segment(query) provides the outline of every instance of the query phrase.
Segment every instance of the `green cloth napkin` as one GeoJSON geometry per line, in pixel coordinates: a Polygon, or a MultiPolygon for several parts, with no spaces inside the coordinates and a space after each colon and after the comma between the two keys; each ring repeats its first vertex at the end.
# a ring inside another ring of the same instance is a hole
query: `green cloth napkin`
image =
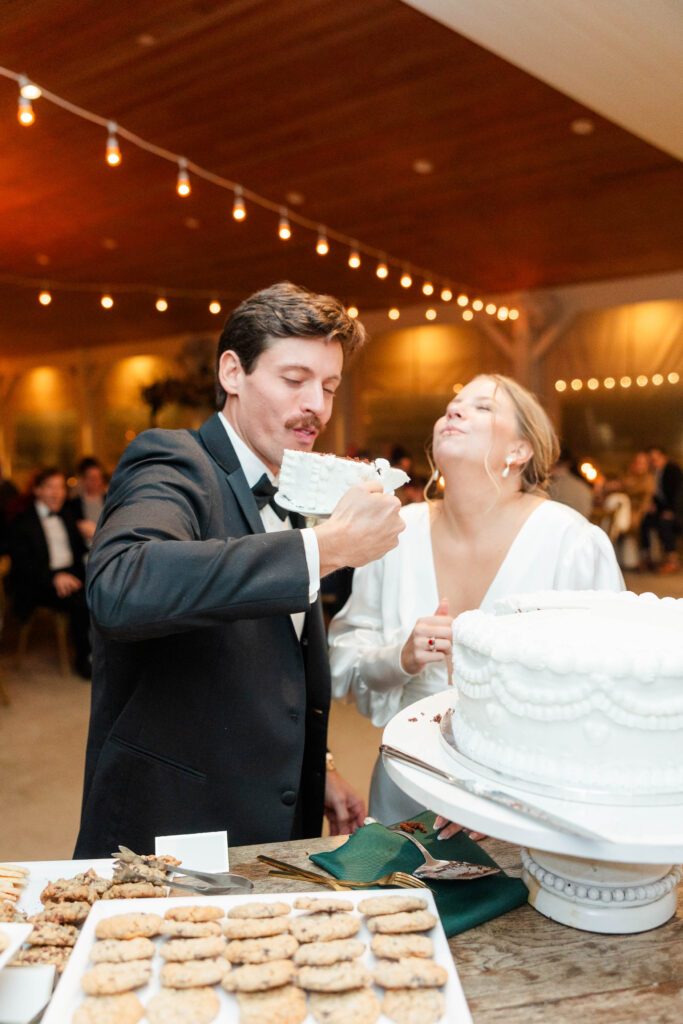
{"type": "MultiPolygon", "coordinates": [[[[522,881],[501,873],[468,881],[426,881],[433,893],[446,935],[450,937],[523,905],[529,893],[522,881]]],[[[424,861],[422,854],[411,842],[376,822],[358,829],[345,844],[333,851],[310,855],[310,859],[337,878],[372,881],[393,870],[400,870],[411,873],[424,861]]],[[[410,819],[426,825],[427,833],[415,832],[416,837],[435,858],[459,860],[488,865],[496,864],[480,846],[462,832],[442,842],[433,830],[435,813],[426,811],[410,819]]]]}

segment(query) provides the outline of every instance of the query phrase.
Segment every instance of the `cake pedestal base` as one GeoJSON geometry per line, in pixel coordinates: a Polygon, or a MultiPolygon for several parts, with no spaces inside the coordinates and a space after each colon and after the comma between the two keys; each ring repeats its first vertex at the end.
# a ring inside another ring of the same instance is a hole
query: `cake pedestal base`
{"type": "Polygon", "coordinates": [[[529,890],[529,904],[546,917],[577,929],[606,934],[626,934],[649,930],[663,924],[675,913],[677,904],[676,887],[683,874],[679,866],[627,865],[552,854],[543,851],[522,849],[523,880],[529,890]]]}

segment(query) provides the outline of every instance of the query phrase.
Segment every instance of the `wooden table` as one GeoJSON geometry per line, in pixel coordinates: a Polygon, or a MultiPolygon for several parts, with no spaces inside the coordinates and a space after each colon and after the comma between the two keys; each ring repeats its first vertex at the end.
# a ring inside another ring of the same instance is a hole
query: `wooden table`
{"type": "MultiPolygon", "coordinates": [[[[449,943],[475,1024],[681,1024],[683,1020],[683,889],[681,885],[676,916],[660,928],[634,935],[612,936],[580,931],[552,922],[527,905],[452,938],[449,943]]],[[[309,884],[268,877],[268,866],[255,859],[261,853],[319,871],[308,859],[308,854],[334,849],[346,840],[341,837],[231,848],[230,869],[248,876],[255,882],[255,892],[294,891],[315,888],[309,884]]],[[[490,838],[481,845],[509,874],[521,875],[519,847],[490,838]]]]}

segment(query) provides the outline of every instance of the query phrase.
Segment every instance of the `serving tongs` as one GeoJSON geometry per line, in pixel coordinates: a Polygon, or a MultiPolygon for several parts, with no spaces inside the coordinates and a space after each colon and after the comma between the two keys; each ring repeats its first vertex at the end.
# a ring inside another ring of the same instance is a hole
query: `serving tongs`
{"type": "Polygon", "coordinates": [[[217,895],[229,893],[250,892],[255,884],[249,878],[235,873],[227,872],[212,873],[166,864],[161,858],[154,858],[152,864],[147,863],[132,851],[123,846],[119,846],[120,854],[113,854],[114,857],[122,856],[126,874],[131,881],[145,881],[209,895],[217,895]],[[188,879],[187,883],[176,881],[176,874],[188,879]],[[148,870],[138,870],[144,865],[148,870]],[[163,879],[159,876],[163,872],[163,879]]]}

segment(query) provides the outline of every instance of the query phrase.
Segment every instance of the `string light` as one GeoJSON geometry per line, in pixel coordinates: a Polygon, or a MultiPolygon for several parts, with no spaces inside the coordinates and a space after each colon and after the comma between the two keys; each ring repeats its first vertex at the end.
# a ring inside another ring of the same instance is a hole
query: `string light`
{"type": "Polygon", "coordinates": [[[329,244],[324,227],[320,226],[318,230],[318,236],[316,246],[316,252],[322,256],[327,255],[329,251],[329,244]]]}
{"type": "Polygon", "coordinates": [[[389,273],[387,263],[382,258],[378,263],[375,271],[376,275],[379,279],[386,279],[389,273]]]}
{"type": "Polygon", "coordinates": [[[50,304],[52,300],[51,293],[47,290],[42,290],[38,296],[38,300],[41,305],[46,306],[50,304]]]}
{"type": "Polygon", "coordinates": [[[291,229],[287,209],[284,207],[280,207],[280,212],[278,232],[280,238],[287,241],[291,236],[291,229]]]}
{"type": "Polygon", "coordinates": [[[478,298],[472,301],[472,309],[478,312],[482,310],[484,306],[484,304],[482,300],[478,298]]]}
{"type": "Polygon", "coordinates": [[[581,379],[576,378],[571,381],[571,386],[572,390],[577,391],[581,390],[583,385],[581,379]]]}
{"type": "Polygon", "coordinates": [[[434,292],[434,286],[431,281],[427,280],[423,284],[422,291],[425,296],[431,296],[434,292]]]}
{"type": "Polygon", "coordinates": [[[560,393],[564,392],[567,386],[564,380],[559,379],[555,383],[555,390],[560,393]]]}
{"type": "Polygon", "coordinates": [[[469,299],[467,295],[462,293],[458,295],[456,302],[457,301],[458,306],[463,307],[467,306],[469,302],[469,299]]]}
{"type": "Polygon", "coordinates": [[[354,305],[350,305],[346,311],[348,316],[352,319],[358,318],[359,313],[359,309],[354,305]]]}
{"type": "Polygon", "coordinates": [[[358,250],[356,241],[352,245],[348,259],[348,265],[353,269],[358,269],[361,265],[361,259],[358,250]]]}
{"type": "Polygon", "coordinates": [[[216,300],[212,300],[209,305],[209,312],[214,315],[220,314],[221,310],[221,303],[216,300]]]}
{"type": "Polygon", "coordinates": [[[462,318],[466,321],[470,321],[473,319],[474,315],[473,311],[470,309],[464,309],[462,313],[462,318]]]}
{"type": "Polygon", "coordinates": [[[443,302],[450,302],[453,297],[453,293],[451,289],[447,287],[445,287],[441,290],[440,297],[443,302]]]}
{"type": "Polygon", "coordinates": [[[516,321],[519,317],[519,311],[515,308],[511,308],[508,313],[508,318],[513,321],[516,321]]]}
{"type": "Polygon", "coordinates": [[[407,268],[403,270],[400,280],[400,283],[402,287],[406,289],[412,287],[412,277],[410,273],[407,268]]]}
{"type": "Polygon", "coordinates": [[[31,101],[30,98],[24,96],[20,93],[18,101],[18,110],[17,115],[19,123],[24,126],[29,126],[33,124],[35,119],[31,101]]]}
{"type": "Polygon", "coordinates": [[[489,315],[495,314],[497,309],[496,305],[493,303],[488,303],[485,308],[485,312],[489,315]]]}
{"type": "Polygon", "coordinates": [[[667,375],[668,383],[675,384],[679,382],[679,374],[676,372],[671,372],[667,375]]]}
{"type": "Polygon", "coordinates": [[[100,302],[103,308],[107,309],[111,309],[114,304],[114,300],[110,294],[104,294],[101,298],[100,302]]]}
{"type": "Polygon", "coordinates": [[[613,377],[607,377],[604,381],[604,387],[609,390],[613,389],[617,383],[613,377]]]}
{"type": "Polygon", "coordinates": [[[648,377],[645,375],[639,375],[636,379],[636,383],[639,387],[643,387],[647,385],[648,381],[648,377]]]}
{"type": "Polygon", "coordinates": [[[20,95],[30,100],[35,100],[41,97],[42,93],[41,89],[36,84],[32,82],[25,76],[19,76],[20,95]]]}
{"type": "Polygon", "coordinates": [[[178,173],[177,177],[176,190],[178,194],[183,197],[190,195],[191,191],[191,186],[189,176],[187,169],[187,162],[185,158],[180,158],[178,162],[178,173]]]}
{"type": "Polygon", "coordinates": [[[437,311],[433,308],[428,308],[425,312],[425,318],[430,321],[436,320],[437,315],[437,311]]]}
{"type": "Polygon", "coordinates": [[[590,390],[594,390],[598,389],[599,385],[599,381],[595,378],[590,378],[587,382],[587,386],[590,390]]]}
{"type": "Polygon", "coordinates": [[[155,307],[159,312],[163,312],[167,311],[168,307],[168,301],[163,297],[161,296],[156,300],[155,307]]]}
{"type": "Polygon", "coordinates": [[[619,382],[621,387],[626,388],[630,387],[632,382],[631,378],[626,375],[621,377],[619,382]]]}
{"type": "Polygon", "coordinates": [[[106,149],[106,162],[111,166],[118,166],[121,162],[121,154],[118,142],[117,133],[117,126],[116,122],[110,121],[108,124],[108,137],[106,149]]]}
{"type": "Polygon", "coordinates": [[[505,321],[508,317],[509,310],[507,306],[502,306],[498,308],[497,314],[497,318],[501,321],[505,321]]]}
{"type": "Polygon", "coordinates": [[[389,309],[388,314],[389,319],[394,320],[398,320],[400,316],[400,312],[398,308],[394,307],[389,309]]]}
{"type": "Polygon", "coordinates": [[[663,374],[657,373],[652,376],[651,381],[653,385],[658,386],[662,384],[664,380],[663,374]]]}
{"type": "Polygon", "coordinates": [[[245,220],[247,213],[243,196],[243,191],[241,186],[236,186],[234,192],[234,196],[232,212],[233,219],[239,222],[245,220]]]}

